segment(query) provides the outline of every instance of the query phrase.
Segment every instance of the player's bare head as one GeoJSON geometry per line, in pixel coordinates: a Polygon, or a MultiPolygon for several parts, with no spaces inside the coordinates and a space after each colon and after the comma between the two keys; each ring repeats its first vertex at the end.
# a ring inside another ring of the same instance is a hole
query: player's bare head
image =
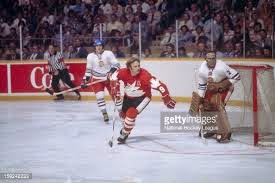
{"type": "Polygon", "coordinates": [[[132,75],[137,75],[140,71],[140,61],[139,59],[135,57],[132,57],[128,59],[126,63],[127,68],[130,70],[132,75]]]}
{"type": "Polygon", "coordinates": [[[98,39],[97,38],[94,42],[95,49],[96,53],[101,53],[103,49],[104,44],[102,40],[98,39]]]}
{"type": "Polygon", "coordinates": [[[55,49],[53,45],[49,45],[48,49],[49,53],[53,55],[54,53],[55,55],[55,49]]]}
{"type": "Polygon", "coordinates": [[[130,57],[126,62],[126,66],[129,70],[130,69],[132,64],[135,62],[139,63],[140,65],[140,60],[138,58],[134,57],[130,57]]]}
{"type": "Polygon", "coordinates": [[[206,55],[205,59],[209,68],[214,68],[216,64],[216,52],[214,51],[209,51],[206,55]]]}

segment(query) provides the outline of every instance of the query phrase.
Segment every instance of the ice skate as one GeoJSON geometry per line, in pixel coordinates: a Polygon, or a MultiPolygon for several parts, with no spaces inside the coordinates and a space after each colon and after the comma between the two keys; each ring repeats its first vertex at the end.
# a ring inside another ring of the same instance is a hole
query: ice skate
{"type": "Polygon", "coordinates": [[[125,143],[127,138],[128,138],[129,134],[128,134],[124,132],[123,131],[122,129],[120,132],[120,135],[117,140],[118,142],[118,144],[124,144],[125,143]]]}
{"type": "Polygon", "coordinates": [[[109,123],[109,117],[107,112],[103,112],[102,115],[103,113],[103,119],[105,123],[109,123]]]}
{"type": "Polygon", "coordinates": [[[217,135],[216,139],[217,141],[217,142],[221,143],[225,143],[230,142],[231,138],[231,133],[230,133],[226,135],[218,134],[217,135]]]}

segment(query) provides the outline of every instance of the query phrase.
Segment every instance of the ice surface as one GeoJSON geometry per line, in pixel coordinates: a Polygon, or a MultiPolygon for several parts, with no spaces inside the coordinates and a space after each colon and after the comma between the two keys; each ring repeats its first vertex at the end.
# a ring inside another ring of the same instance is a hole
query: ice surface
{"type": "MultiPolygon", "coordinates": [[[[11,182],[46,183],[165,183],[211,182],[236,183],[247,182],[251,183],[266,182],[275,182],[275,151],[271,148],[254,147],[236,140],[226,144],[220,144],[212,139],[205,141],[198,137],[196,133],[160,133],[160,111],[166,110],[162,103],[152,102],[139,117],[126,145],[118,145],[114,142],[113,149],[107,145],[112,136],[112,124],[106,125],[103,121],[95,102],[89,101],[68,101],[60,102],[38,101],[20,102],[0,102],[0,172],[32,172],[32,180],[15,180],[11,182]]],[[[115,139],[117,138],[122,124],[117,118],[115,129],[115,139]]],[[[177,104],[177,111],[187,111],[188,104],[177,104]]],[[[112,104],[108,103],[109,116],[112,120],[112,104]]],[[[0,179],[1,183],[11,181],[0,179]]]]}

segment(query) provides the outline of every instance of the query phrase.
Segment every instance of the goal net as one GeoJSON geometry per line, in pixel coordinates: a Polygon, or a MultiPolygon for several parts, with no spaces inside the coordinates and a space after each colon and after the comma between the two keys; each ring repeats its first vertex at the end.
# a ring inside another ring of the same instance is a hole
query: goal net
{"type": "Polygon", "coordinates": [[[241,77],[241,81],[235,84],[233,93],[231,97],[230,102],[234,107],[230,106],[226,106],[231,110],[227,110],[228,115],[233,131],[233,139],[241,141],[247,143],[256,145],[271,146],[275,146],[275,90],[274,71],[272,66],[268,65],[242,65],[232,64],[231,67],[235,69],[240,73],[241,77]]]}

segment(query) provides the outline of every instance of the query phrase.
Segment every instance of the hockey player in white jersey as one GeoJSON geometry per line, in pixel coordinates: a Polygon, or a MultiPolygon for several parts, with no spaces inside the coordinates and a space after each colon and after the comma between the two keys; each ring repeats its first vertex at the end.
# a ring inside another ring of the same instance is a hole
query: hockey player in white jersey
{"type": "Polygon", "coordinates": [[[234,88],[234,84],[240,80],[240,76],[238,72],[227,65],[227,64],[220,60],[216,60],[216,53],[212,51],[207,53],[205,60],[201,65],[199,69],[198,78],[198,92],[193,92],[191,105],[189,110],[190,114],[194,115],[198,115],[200,110],[202,116],[216,116],[216,123],[208,123],[202,124],[203,132],[204,137],[210,137],[215,136],[218,142],[224,142],[230,140],[231,136],[231,128],[226,114],[225,107],[227,101],[232,93],[234,88]]]}
{"type": "MultiPolygon", "coordinates": [[[[98,106],[102,112],[105,123],[106,122],[110,121],[109,120],[108,114],[106,108],[106,103],[104,97],[104,93],[105,87],[109,92],[110,93],[111,91],[110,86],[109,77],[113,73],[118,69],[120,68],[120,65],[118,61],[112,51],[104,50],[104,45],[102,40],[97,39],[94,41],[95,51],[96,52],[88,54],[87,59],[86,71],[82,81],[81,86],[83,88],[87,88],[87,84],[90,80],[90,82],[94,82],[99,80],[103,80],[103,81],[92,85],[91,87],[95,93],[97,101],[98,106]]],[[[121,111],[121,107],[122,103],[121,100],[116,100],[116,104],[115,104],[118,111],[121,111]]]]}

